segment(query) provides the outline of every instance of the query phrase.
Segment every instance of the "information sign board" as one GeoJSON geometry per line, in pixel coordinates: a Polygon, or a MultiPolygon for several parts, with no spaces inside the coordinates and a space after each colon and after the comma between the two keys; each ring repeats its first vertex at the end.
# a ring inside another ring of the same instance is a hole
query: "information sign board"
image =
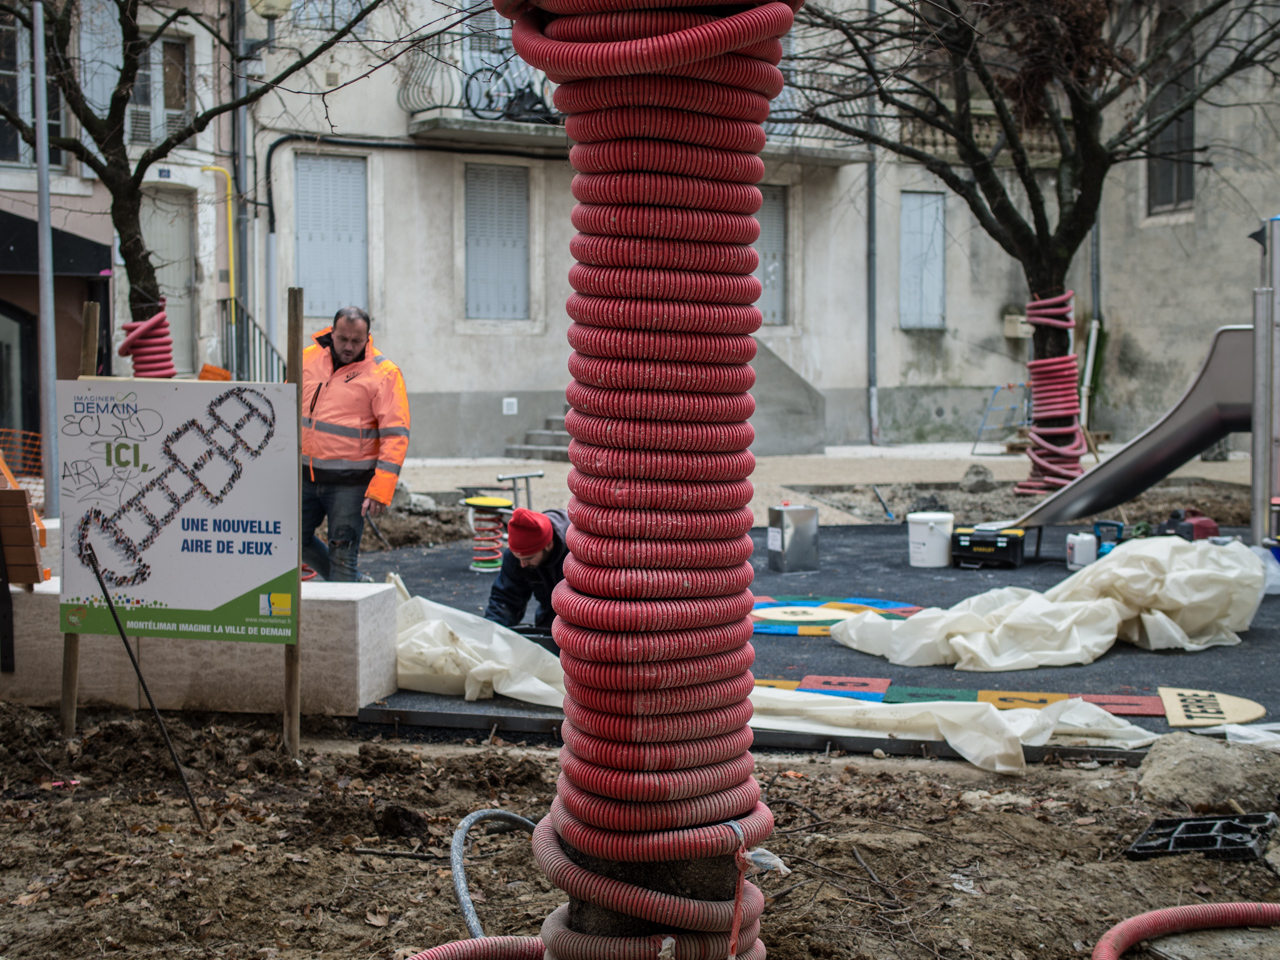
{"type": "Polygon", "coordinates": [[[127,635],[295,644],[299,606],[298,529],[299,525],[296,385],[290,384],[91,378],[57,383],[63,558],[60,605],[61,630],[68,633],[115,633],[115,627],[86,556],[91,544],[127,635]]]}

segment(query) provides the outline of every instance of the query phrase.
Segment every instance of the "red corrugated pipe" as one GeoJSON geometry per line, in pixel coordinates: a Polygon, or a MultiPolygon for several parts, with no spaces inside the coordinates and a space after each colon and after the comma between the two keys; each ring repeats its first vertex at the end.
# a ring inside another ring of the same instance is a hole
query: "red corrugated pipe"
{"type": "Polygon", "coordinates": [[[746,878],[748,849],[770,835],[773,822],[753,775],[751,745],[751,539],[751,367],[759,323],[756,241],[765,117],[784,80],[777,66],[796,3],[766,2],[749,8],[713,6],[705,0],[664,0],[662,11],[643,9],[650,0],[494,0],[495,9],[512,20],[517,54],[558,83],[555,106],[568,116],[575,194],[571,315],[567,431],[572,435],[568,545],[572,554],[552,601],[567,680],[561,778],[551,812],[534,831],[535,856],[549,879],[575,899],[654,924],[653,937],[593,938],[569,931],[566,908],[550,916],[541,933],[548,960],[619,960],[765,958],[758,927],[764,897],[746,878]],[[570,860],[566,845],[590,857],[634,863],[733,857],[737,875],[734,898],[708,902],[673,896],[598,875],[570,860]]]}
{"type": "Polygon", "coordinates": [[[1092,953],[1092,960],[1118,960],[1124,952],[1136,943],[1181,932],[1210,928],[1231,927],[1267,927],[1280,925],[1280,903],[1225,903],[1221,904],[1201,904],[1156,910],[1130,918],[1113,927],[1099,939],[1092,953]]]}
{"type": "Polygon", "coordinates": [[[118,356],[132,357],[134,376],[145,378],[171,378],[177,375],[172,353],[173,343],[167,318],[165,297],[160,299],[160,312],[145,321],[124,323],[123,328],[127,335],[118,348],[118,356]]]}
{"type": "MultiPolygon", "coordinates": [[[[1042,496],[1068,484],[1084,472],[1078,460],[1089,451],[1079,420],[1078,355],[1072,355],[1028,361],[1030,387],[1032,391],[1034,425],[1031,430],[1028,456],[1032,463],[1030,477],[1014,486],[1019,495],[1042,496]],[[1068,419],[1071,423],[1054,427],[1041,425],[1043,420],[1068,419]]],[[[1071,303],[1073,290],[1058,296],[1027,303],[1027,322],[1035,326],[1049,326],[1060,329],[1074,328],[1071,303]]]]}

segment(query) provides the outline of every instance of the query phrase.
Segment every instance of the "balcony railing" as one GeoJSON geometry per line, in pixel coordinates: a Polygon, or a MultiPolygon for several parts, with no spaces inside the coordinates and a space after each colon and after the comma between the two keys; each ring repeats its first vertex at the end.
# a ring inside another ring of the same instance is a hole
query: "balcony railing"
{"type": "Polygon", "coordinates": [[[465,117],[481,120],[559,125],[564,121],[551,105],[555,85],[541,72],[524,63],[499,37],[458,34],[444,36],[432,45],[415,49],[407,58],[397,98],[402,109],[411,114],[440,110],[458,111],[465,117]],[[485,41],[481,50],[479,40],[485,41]]]}
{"type": "MultiPolygon", "coordinates": [[[[930,125],[911,118],[903,118],[901,132],[903,142],[909,146],[937,156],[951,157],[957,153],[953,139],[930,125]]],[[[1018,134],[1029,159],[1034,165],[1056,162],[1060,154],[1059,144],[1052,130],[1047,124],[1020,129],[1018,134]]],[[[993,111],[990,115],[975,113],[973,117],[974,139],[979,150],[987,154],[996,153],[996,146],[1004,144],[1001,123],[993,111]]],[[[1011,152],[1006,148],[1000,151],[995,161],[996,165],[1012,164],[1011,152]]]]}
{"type": "Polygon", "coordinates": [[[285,359],[275,348],[264,331],[237,300],[233,320],[230,299],[219,299],[218,305],[222,350],[222,365],[231,372],[233,381],[283,382],[285,378],[285,359]]]}
{"type": "MultiPolygon", "coordinates": [[[[540,71],[523,62],[510,47],[509,40],[500,33],[470,34],[459,33],[441,37],[431,45],[417,48],[406,58],[397,97],[400,107],[410,114],[434,112],[481,120],[560,125],[565,120],[553,107],[554,84],[540,71]]],[[[770,142],[794,147],[814,142],[824,147],[850,147],[857,141],[824,125],[787,122],[790,117],[798,116],[804,102],[804,92],[788,85],[772,105],[771,119],[764,124],[770,142]]],[[[784,75],[828,89],[832,77],[801,74],[783,62],[784,75]]]]}

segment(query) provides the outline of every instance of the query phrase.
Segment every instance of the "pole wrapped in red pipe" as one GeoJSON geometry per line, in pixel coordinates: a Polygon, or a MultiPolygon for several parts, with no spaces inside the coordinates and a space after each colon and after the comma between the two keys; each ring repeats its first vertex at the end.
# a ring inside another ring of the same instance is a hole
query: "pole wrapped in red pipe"
{"type": "Polygon", "coordinates": [[[173,359],[173,342],[167,316],[165,298],[161,297],[159,312],[145,321],[124,323],[123,328],[127,336],[118,348],[118,356],[132,358],[134,376],[142,378],[173,378],[177,373],[173,359]]]}
{"type": "MultiPolygon", "coordinates": [[[[1062,357],[1039,359],[1028,362],[1032,395],[1034,425],[1030,432],[1031,445],[1027,452],[1032,465],[1029,477],[1015,486],[1015,492],[1021,495],[1042,496],[1067,485],[1084,472],[1078,460],[1089,451],[1079,420],[1078,355],[1072,354],[1062,357]],[[1042,420],[1069,420],[1060,426],[1045,426],[1042,420]]],[[[1059,296],[1027,303],[1027,322],[1032,325],[1069,329],[1075,326],[1071,303],[1073,292],[1069,291],[1059,296]]]]}
{"type": "Polygon", "coordinates": [[[572,435],[567,575],[552,597],[566,678],[563,769],[551,813],[534,832],[535,856],[548,878],[574,899],[542,928],[547,960],[765,958],[758,933],[763,895],[743,877],[746,850],[768,837],[774,823],[754,778],[751,754],[751,554],[752,386],[760,284],[754,277],[763,149],[769,100],[782,90],[781,43],[798,3],[767,2],[745,8],[713,6],[705,0],[663,0],[660,10],[645,9],[653,0],[494,0],[495,9],[512,20],[516,53],[558,83],[555,106],[568,116],[575,194],[572,284],[567,431],[572,435]],[[670,873],[713,857],[722,899],[696,900],[623,881],[627,865],[670,864],[670,873]],[[609,928],[618,915],[649,936],[600,937],[570,927],[588,913],[609,928]]]}

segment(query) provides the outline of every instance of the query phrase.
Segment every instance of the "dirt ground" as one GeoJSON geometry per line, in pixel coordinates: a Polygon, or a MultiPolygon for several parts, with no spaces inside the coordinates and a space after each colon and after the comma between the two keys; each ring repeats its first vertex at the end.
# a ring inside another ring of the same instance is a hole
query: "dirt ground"
{"type": "MultiPolygon", "coordinates": [[[[905,522],[906,514],[914,510],[942,510],[954,513],[958,523],[971,524],[1017,517],[1035,504],[1035,499],[1015,495],[1013,483],[996,483],[995,489],[980,493],[965,493],[955,484],[881,484],[875,486],[896,518],[890,522],[871,485],[852,486],[846,489],[814,488],[809,495],[864,522],[876,523],[905,522]]],[[[1081,526],[1102,519],[1123,521],[1127,524],[1145,521],[1155,524],[1166,520],[1173,510],[1194,508],[1217,521],[1220,526],[1248,526],[1250,519],[1250,491],[1247,486],[1211,480],[1174,478],[1163,481],[1119,508],[1077,521],[1081,526]]]]}
{"type": "MultiPolygon", "coordinates": [[[[278,721],[267,718],[168,718],[210,831],[198,831],[150,716],[87,713],[80,738],[66,745],[48,714],[0,703],[0,952],[6,958],[196,957],[229,959],[351,957],[396,960],[466,934],[452,894],[446,856],[455,822],[477,808],[499,806],[535,819],[547,811],[554,789],[556,753],[549,747],[436,745],[352,741],[336,720],[316,724],[301,762],[286,761],[278,751],[278,721]]],[[[1084,763],[1034,767],[1025,779],[998,778],[957,762],[764,754],[756,770],[778,817],[778,831],[765,844],[795,872],[765,881],[764,939],[774,959],[973,958],[1024,960],[1087,956],[1097,936],[1120,919],[1148,909],[1187,903],[1280,898],[1278,879],[1260,863],[1214,863],[1195,855],[1129,863],[1120,852],[1159,810],[1140,798],[1137,769],[1084,763]]],[[[563,896],[540,877],[525,834],[478,835],[468,854],[469,878],[487,934],[531,935],[563,896]]]]}
{"type": "MultiPolygon", "coordinates": [[[[465,509],[443,509],[430,513],[417,514],[389,510],[374,521],[386,542],[379,538],[373,524],[365,523],[360,547],[361,553],[379,552],[388,549],[387,543],[391,549],[414,545],[430,546],[471,538],[473,534],[467,521],[465,509]]],[[[327,519],[316,530],[316,536],[327,543],[327,519]]]]}

